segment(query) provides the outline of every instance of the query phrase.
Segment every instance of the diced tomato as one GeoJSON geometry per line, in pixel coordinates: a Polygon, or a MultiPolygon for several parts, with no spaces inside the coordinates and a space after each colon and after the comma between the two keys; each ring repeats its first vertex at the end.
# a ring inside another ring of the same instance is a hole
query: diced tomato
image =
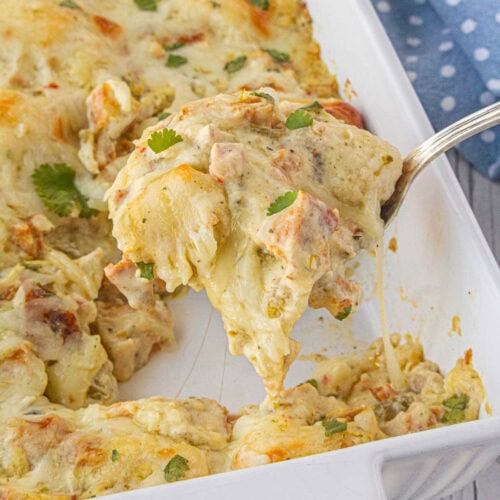
{"type": "Polygon", "coordinates": [[[362,114],[355,108],[351,105],[347,103],[342,101],[337,102],[324,104],[325,110],[334,117],[338,119],[343,121],[348,124],[353,125],[359,128],[364,129],[366,128],[362,114]]]}

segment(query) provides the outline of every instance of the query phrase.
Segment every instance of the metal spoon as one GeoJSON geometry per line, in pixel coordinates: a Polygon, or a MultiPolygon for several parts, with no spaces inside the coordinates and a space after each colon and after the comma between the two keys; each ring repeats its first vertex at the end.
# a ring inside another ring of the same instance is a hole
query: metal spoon
{"type": "Polygon", "coordinates": [[[428,139],[422,144],[407,155],[403,162],[403,170],[402,174],[396,183],[394,194],[381,206],[381,215],[386,227],[393,221],[413,181],[422,170],[437,157],[459,143],[476,134],[500,123],[500,102],[497,102],[465,117],[442,130],[428,139]]]}

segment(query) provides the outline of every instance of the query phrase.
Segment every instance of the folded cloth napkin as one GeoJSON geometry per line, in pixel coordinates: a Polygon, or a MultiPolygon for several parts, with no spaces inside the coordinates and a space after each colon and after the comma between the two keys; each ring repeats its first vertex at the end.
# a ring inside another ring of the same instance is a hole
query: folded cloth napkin
{"type": "MultiPolygon", "coordinates": [[[[406,70],[435,129],[439,130],[462,117],[498,100],[500,96],[500,0],[371,0],[406,70]]],[[[500,179],[500,125],[459,144],[458,149],[483,175],[491,179],[500,179]]]]}

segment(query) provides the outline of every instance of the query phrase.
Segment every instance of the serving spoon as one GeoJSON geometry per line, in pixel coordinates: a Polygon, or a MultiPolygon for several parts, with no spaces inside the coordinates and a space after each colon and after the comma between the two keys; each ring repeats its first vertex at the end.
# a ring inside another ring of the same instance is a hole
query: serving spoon
{"type": "Polygon", "coordinates": [[[437,157],[459,143],[472,136],[493,126],[500,124],[500,102],[497,102],[465,117],[454,123],[432,136],[411,152],[404,158],[402,173],[397,182],[393,194],[381,207],[381,217],[387,227],[394,219],[412,183],[420,172],[437,157]]]}

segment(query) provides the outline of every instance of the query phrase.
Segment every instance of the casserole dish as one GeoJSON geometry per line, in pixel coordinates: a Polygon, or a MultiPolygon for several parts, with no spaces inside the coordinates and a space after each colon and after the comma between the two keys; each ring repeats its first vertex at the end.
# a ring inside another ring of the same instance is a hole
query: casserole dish
{"type": "MultiPolygon", "coordinates": [[[[500,451],[500,375],[497,360],[500,356],[500,342],[497,334],[500,321],[500,272],[445,158],[441,158],[422,175],[415,185],[397,219],[386,235],[386,243],[395,236],[399,250],[387,254],[385,282],[390,332],[410,333],[422,342],[427,358],[437,362],[445,373],[466,349],[472,348],[474,363],[486,388],[489,413],[484,409],[480,421],[370,443],[365,445],[262,467],[228,473],[122,494],[119,498],[210,498],[217,499],[286,497],[292,499],[311,498],[429,498],[446,495],[470,482],[500,451]],[[460,328],[451,327],[459,320],[460,328]]],[[[430,125],[368,0],[354,0],[349,2],[309,0],[307,4],[315,22],[315,35],[322,47],[324,60],[338,76],[341,89],[347,77],[357,94],[353,102],[367,116],[369,128],[395,145],[405,154],[433,133],[430,125]]],[[[191,293],[171,302],[180,346],[178,351],[160,353],[128,383],[121,386],[120,398],[128,399],[158,395],[174,397],[203,396],[217,399],[234,412],[244,404],[260,402],[264,396],[262,384],[245,359],[230,357],[221,321],[203,294],[191,293]]],[[[364,302],[351,324],[336,326],[320,311],[308,311],[295,328],[294,336],[302,343],[302,353],[346,354],[380,336],[377,308],[373,295],[376,264],[372,256],[361,256],[355,273],[364,286],[364,302]]],[[[292,367],[285,386],[293,386],[311,375],[313,367],[307,356],[292,367]]]]}

